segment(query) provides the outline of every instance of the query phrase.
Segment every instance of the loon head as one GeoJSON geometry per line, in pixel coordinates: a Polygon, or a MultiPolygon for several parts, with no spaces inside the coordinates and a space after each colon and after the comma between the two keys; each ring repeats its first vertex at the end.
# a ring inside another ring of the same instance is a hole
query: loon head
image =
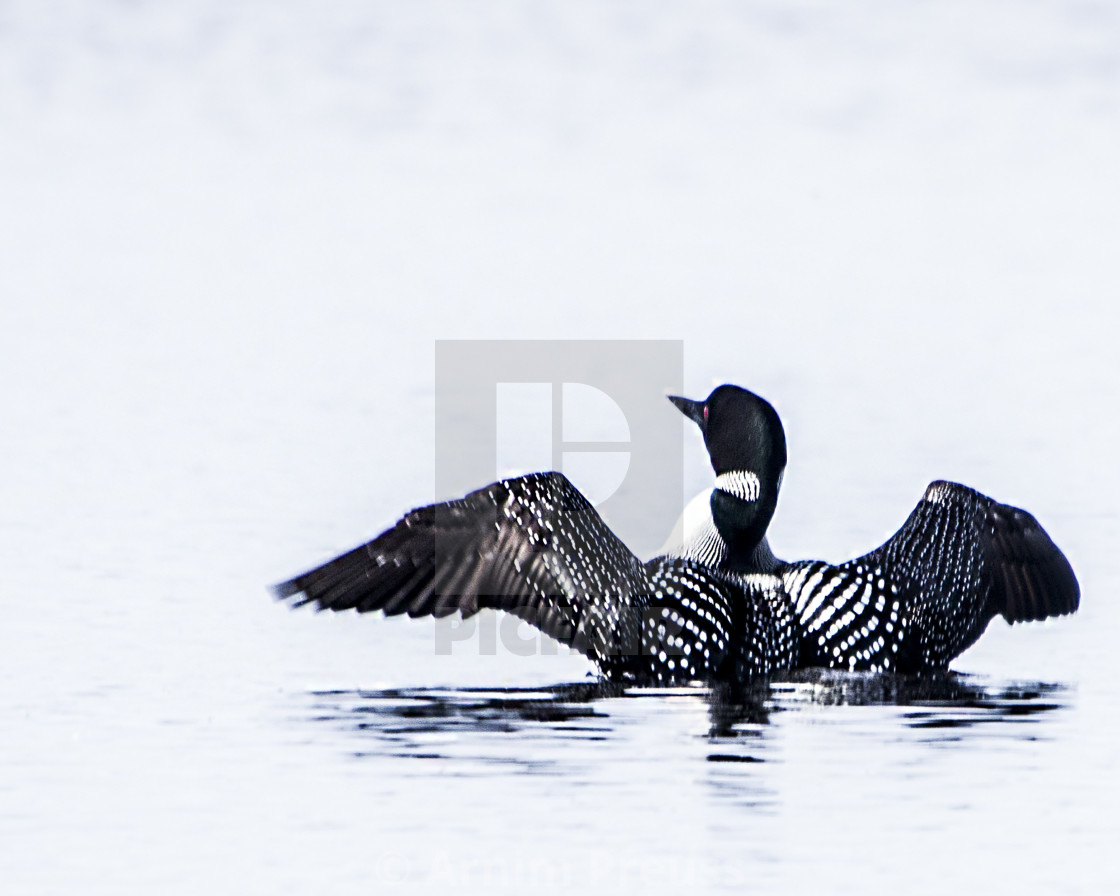
{"type": "Polygon", "coordinates": [[[672,395],[668,397],[676,407],[700,427],[717,478],[711,499],[713,521],[732,553],[751,552],[764,537],[774,511],[787,458],[784,431],[777,413],[768,402],[746,389],[731,385],[720,385],[702,402],[672,395]]]}

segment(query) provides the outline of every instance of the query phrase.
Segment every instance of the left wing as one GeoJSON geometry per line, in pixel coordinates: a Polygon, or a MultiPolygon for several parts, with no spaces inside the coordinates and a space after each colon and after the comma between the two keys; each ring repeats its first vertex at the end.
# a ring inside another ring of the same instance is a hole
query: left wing
{"type": "Polygon", "coordinates": [[[500,481],[457,500],[415,509],[374,540],[273,588],[278,598],[293,598],[296,606],[312,602],[322,609],[441,617],[460,611],[465,618],[485,607],[507,611],[598,662],[619,654],[619,643],[638,643],[640,616],[634,611],[648,601],[649,576],[640,562],[610,530],[586,498],[560,473],[551,471],[500,481]]]}

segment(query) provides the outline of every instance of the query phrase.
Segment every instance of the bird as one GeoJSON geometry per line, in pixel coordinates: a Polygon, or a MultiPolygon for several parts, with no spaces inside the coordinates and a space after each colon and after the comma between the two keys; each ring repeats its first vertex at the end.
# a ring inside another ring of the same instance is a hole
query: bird
{"type": "Polygon", "coordinates": [[[874,552],[843,564],[777,560],[767,539],[787,461],[785,434],[778,414],[766,400],[739,386],[722,385],[703,400],[667,396],[701,430],[716,481],[703,498],[701,520],[675,547],[644,563],[613,533],[584,495],[559,471],[543,472],[497,481],[459,499],[416,508],[375,539],[274,587],[275,596],[298,606],[421,617],[470,616],[485,608],[509,612],[591,659],[604,679],[645,686],[744,681],[807,665],[859,671],[913,672],[942,668],[975,640],[998,612],[1011,622],[1074,612],[1080,593],[1069,563],[1033,518],[960,485],[935,481],[900,531],[874,552]]]}
{"type": "Polygon", "coordinates": [[[760,524],[772,516],[785,464],[785,437],[779,417],[767,401],[736,386],[715,388],[706,400],[671,399],[702,431],[717,478],[716,487],[679,547],[666,554],[716,568],[779,580],[769,585],[788,596],[800,634],[798,665],[851,671],[914,673],[948,669],[949,663],[975,642],[998,614],[1011,624],[1074,613],[1080,605],[1080,588],[1070,563],[1033,516],[961,484],[942,480],[932,481],[902,527],[876,550],[839,565],[817,560],[780,561],[773,554],[760,524]],[[728,445],[744,435],[753,440],[754,470],[731,469],[723,458],[728,445]]]}

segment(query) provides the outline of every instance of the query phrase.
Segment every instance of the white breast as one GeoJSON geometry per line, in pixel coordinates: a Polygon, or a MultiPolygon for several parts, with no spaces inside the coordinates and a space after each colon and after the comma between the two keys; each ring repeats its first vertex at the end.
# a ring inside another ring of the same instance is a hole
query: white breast
{"type": "Polygon", "coordinates": [[[676,557],[685,557],[711,563],[718,562],[718,557],[711,557],[713,543],[718,542],[722,547],[722,541],[719,537],[712,518],[710,501],[713,490],[708,489],[690,500],[658,554],[676,557]]]}
{"type": "Polygon", "coordinates": [[[659,553],[677,555],[683,546],[701,536],[710,528],[714,528],[710,505],[712,489],[708,489],[695,496],[688,504],[675,524],[659,553]]]}

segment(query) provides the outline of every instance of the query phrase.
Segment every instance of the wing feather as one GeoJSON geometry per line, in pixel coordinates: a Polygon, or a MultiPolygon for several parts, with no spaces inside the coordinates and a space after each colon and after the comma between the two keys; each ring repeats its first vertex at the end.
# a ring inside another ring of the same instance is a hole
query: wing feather
{"type": "Polygon", "coordinates": [[[923,633],[927,662],[946,663],[974,642],[994,615],[1001,614],[1010,623],[1073,613],[1079,607],[1080,589],[1069,562],[1032,515],[956,483],[937,481],[930,484],[921,501],[898,532],[876,550],[852,563],[881,566],[909,599],[917,632],[923,633]]]}
{"type": "Polygon", "coordinates": [[[1080,598],[1079,586],[1069,562],[1032,515],[1016,508],[992,502],[985,515],[988,537],[987,545],[993,572],[993,592],[998,610],[1009,623],[1040,620],[1052,616],[1069,614],[1078,610],[1080,598]]]}
{"type": "Polygon", "coordinates": [[[322,609],[441,617],[459,611],[466,617],[485,607],[512,612],[546,633],[597,659],[607,654],[617,635],[606,622],[617,618],[620,601],[638,604],[647,599],[648,577],[640,562],[608,528],[593,507],[561,473],[552,472],[499,481],[459,500],[415,509],[377,538],[274,588],[275,595],[299,605],[311,603],[322,609]]]}

